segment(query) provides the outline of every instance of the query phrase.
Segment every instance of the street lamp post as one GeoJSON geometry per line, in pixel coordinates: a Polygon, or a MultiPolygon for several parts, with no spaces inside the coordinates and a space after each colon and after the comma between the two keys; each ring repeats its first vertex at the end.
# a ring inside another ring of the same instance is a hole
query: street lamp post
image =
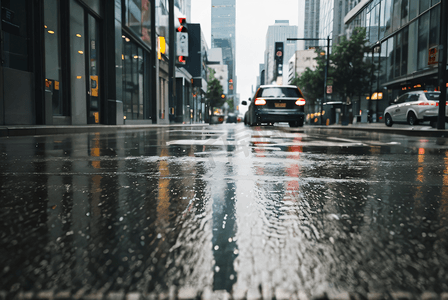
{"type": "Polygon", "coordinates": [[[329,59],[330,43],[331,39],[328,35],[326,39],[318,38],[287,38],[287,40],[297,40],[312,41],[327,40],[327,50],[326,63],[324,77],[324,98],[320,105],[321,112],[320,121],[321,125],[323,125],[323,119],[322,115],[323,109],[323,104],[327,102],[327,82],[329,67],[329,59]]]}

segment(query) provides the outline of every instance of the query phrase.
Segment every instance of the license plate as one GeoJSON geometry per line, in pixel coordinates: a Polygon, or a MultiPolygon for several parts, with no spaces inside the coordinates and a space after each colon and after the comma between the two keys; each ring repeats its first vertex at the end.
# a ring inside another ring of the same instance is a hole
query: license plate
{"type": "Polygon", "coordinates": [[[278,108],[285,108],[286,107],[286,103],[275,103],[275,107],[278,108]]]}

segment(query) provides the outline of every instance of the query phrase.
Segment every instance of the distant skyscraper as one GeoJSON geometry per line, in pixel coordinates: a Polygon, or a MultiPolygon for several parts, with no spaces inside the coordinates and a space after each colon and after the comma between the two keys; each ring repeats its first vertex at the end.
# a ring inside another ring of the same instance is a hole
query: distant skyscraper
{"type": "MultiPolygon", "coordinates": [[[[275,58],[276,56],[276,51],[275,46],[276,42],[283,42],[283,66],[287,66],[290,59],[294,54],[297,49],[297,42],[293,40],[294,41],[288,41],[287,38],[296,38],[297,36],[298,27],[289,25],[289,20],[276,20],[274,25],[268,27],[268,31],[266,37],[265,60],[265,84],[270,84],[276,81],[276,74],[279,75],[275,70],[276,66],[275,58]]],[[[288,71],[282,73],[283,82],[282,82],[286,84],[288,77],[288,71]]]]}
{"type": "Polygon", "coordinates": [[[222,48],[223,58],[224,64],[228,65],[228,70],[229,74],[228,78],[230,83],[228,85],[228,97],[234,96],[234,103],[236,100],[236,87],[235,64],[235,56],[236,50],[235,36],[236,28],[235,30],[236,18],[236,5],[235,7],[236,0],[212,0],[211,5],[211,38],[212,48],[222,48]]]}
{"type": "MultiPolygon", "coordinates": [[[[320,0],[305,0],[305,15],[304,38],[319,38],[319,31],[320,25],[319,27],[320,15],[320,0]]],[[[309,49],[311,47],[319,45],[319,41],[305,41],[305,49],[309,49]]]]}

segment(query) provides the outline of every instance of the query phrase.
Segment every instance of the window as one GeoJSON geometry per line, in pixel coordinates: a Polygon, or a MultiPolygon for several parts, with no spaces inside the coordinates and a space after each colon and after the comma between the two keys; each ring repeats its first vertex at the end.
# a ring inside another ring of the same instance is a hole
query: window
{"type": "Polygon", "coordinates": [[[418,16],[419,12],[419,0],[409,0],[409,20],[411,20],[418,16]]]}
{"type": "Polygon", "coordinates": [[[395,77],[399,77],[401,74],[400,75],[401,68],[400,68],[402,63],[401,58],[402,38],[402,32],[400,32],[396,35],[395,36],[395,58],[394,71],[394,75],[395,77]]]}
{"type": "Polygon", "coordinates": [[[417,24],[416,20],[409,25],[408,42],[408,56],[407,54],[408,60],[408,68],[407,73],[410,74],[417,70],[417,60],[415,59],[417,56],[417,49],[418,45],[417,43],[418,39],[417,24]]]}
{"type": "Polygon", "coordinates": [[[419,12],[420,14],[427,10],[429,8],[431,0],[419,0],[420,2],[419,8],[419,12]]]}
{"type": "Polygon", "coordinates": [[[425,69],[428,65],[428,40],[430,23],[429,16],[430,18],[430,13],[428,12],[419,18],[418,25],[418,70],[425,69]]]}
{"type": "Polygon", "coordinates": [[[144,78],[145,62],[143,49],[133,42],[127,37],[123,35],[123,110],[127,120],[136,120],[144,118],[144,99],[146,95],[145,91],[144,78]]]}
{"type": "Polygon", "coordinates": [[[409,0],[401,0],[401,26],[402,26],[406,25],[409,21],[409,0]]]}
{"type": "Polygon", "coordinates": [[[257,97],[292,97],[296,98],[303,97],[298,89],[292,88],[280,88],[274,87],[276,88],[270,88],[260,89],[259,93],[258,93],[257,97]]]}
{"type": "MultiPolygon", "coordinates": [[[[407,27],[403,29],[402,33],[402,37],[401,56],[401,75],[405,75],[407,74],[408,66],[408,48],[409,42],[408,38],[409,32],[409,27],[407,27]]],[[[413,58],[412,56],[411,59],[413,58]]]]}
{"type": "Polygon", "coordinates": [[[28,12],[27,8],[29,5],[28,1],[24,0],[17,0],[15,1],[3,1],[1,6],[2,14],[2,20],[5,13],[6,22],[2,22],[1,26],[2,32],[2,40],[3,52],[2,58],[3,60],[2,66],[24,71],[29,71],[29,34],[28,30],[30,27],[29,20],[32,19],[28,17],[26,13],[18,13],[21,12],[28,12]]]}
{"type": "Polygon", "coordinates": [[[58,116],[68,115],[68,104],[63,101],[63,92],[64,84],[62,81],[60,39],[61,39],[60,32],[60,13],[54,13],[60,11],[60,2],[56,0],[44,0],[44,36],[45,58],[45,89],[47,98],[51,96],[53,115],[58,116]]]}

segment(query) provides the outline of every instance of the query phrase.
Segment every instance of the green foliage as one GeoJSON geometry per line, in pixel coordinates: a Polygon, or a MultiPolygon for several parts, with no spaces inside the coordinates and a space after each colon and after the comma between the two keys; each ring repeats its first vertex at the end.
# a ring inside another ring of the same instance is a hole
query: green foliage
{"type": "Polygon", "coordinates": [[[207,91],[206,96],[206,98],[210,101],[210,105],[213,109],[214,112],[214,108],[220,108],[225,102],[225,98],[222,98],[223,92],[223,88],[219,81],[219,80],[214,77],[214,70],[211,70],[209,78],[207,91]]]}
{"type": "Polygon", "coordinates": [[[371,80],[371,72],[373,65],[368,59],[366,61],[365,54],[371,50],[367,46],[366,32],[365,28],[356,28],[348,41],[344,36],[341,42],[333,48],[333,53],[331,56],[332,64],[334,67],[333,79],[334,77],[334,91],[341,94],[344,98],[349,97],[350,98],[368,91],[368,87],[371,80]]]}
{"type": "MultiPolygon", "coordinates": [[[[367,44],[365,28],[356,28],[349,40],[343,37],[341,42],[333,47],[333,52],[330,56],[330,63],[327,77],[332,77],[334,81],[333,86],[333,93],[338,93],[343,99],[364,93],[368,90],[369,83],[372,79],[371,72],[373,66],[371,62],[365,59],[365,53],[371,50],[365,45],[367,44]]],[[[292,84],[297,85],[302,91],[308,103],[313,105],[316,99],[324,98],[324,78],[326,62],[326,55],[322,55],[320,49],[316,50],[317,56],[315,59],[318,65],[315,71],[307,68],[301,76],[295,78],[292,84]]]]}

